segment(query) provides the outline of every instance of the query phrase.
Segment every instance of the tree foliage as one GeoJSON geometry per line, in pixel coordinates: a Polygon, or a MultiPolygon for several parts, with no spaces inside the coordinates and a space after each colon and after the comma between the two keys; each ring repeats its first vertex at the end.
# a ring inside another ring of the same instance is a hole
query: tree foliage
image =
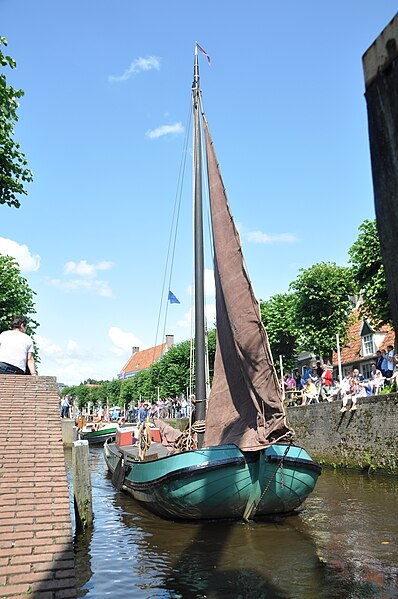
{"type": "Polygon", "coordinates": [[[371,221],[366,220],[359,226],[359,234],[357,239],[349,250],[350,262],[352,266],[353,277],[355,281],[357,293],[361,295],[363,302],[360,307],[360,312],[361,316],[369,319],[375,327],[380,327],[385,324],[392,324],[391,310],[388,295],[384,269],[381,253],[380,243],[377,229],[376,220],[371,221]]]}
{"type": "Polygon", "coordinates": [[[278,294],[271,297],[266,301],[260,300],[261,319],[266,329],[275,366],[279,370],[279,356],[283,356],[283,360],[284,368],[292,369],[295,364],[299,334],[296,328],[295,308],[296,304],[296,296],[293,292],[292,293],[278,294]]]}
{"type": "Polygon", "coordinates": [[[21,314],[27,318],[28,324],[27,332],[33,335],[39,323],[32,319],[32,315],[36,313],[34,301],[35,292],[31,290],[26,279],[22,277],[17,263],[13,257],[0,255],[0,332],[10,328],[10,323],[15,315],[21,314]]]}
{"type": "Polygon", "coordinates": [[[300,335],[300,348],[322,356],[324,360],[331,361],[332,352],[336,350],[336,334],[339,334],[341,345],[345,345],[348,339],[348,327],[350,323],[353,305],[352,300],[354,285],[350,268],[338,266],[333,262],[315,264],[307,269],[301,269],[297,278],[291,283],[290,288],[296,294],[295,311],[296,328],[300,335]]]}
{"type": "MultiPolygon", "coordinates": [[[[24,94],[23,90],[14,88],[7,85],[6,75],[0,71],[0,204],[5,204],[19,208],[20,203],[17,197],[19,194],[27,194],[23,183],[32,181],[32,173],[27,167],[27,162],[25,156],[20,150],[20,146],[14,139],[14,126],[18,119],[17,113],[18,101],[24,94]]],[[[1,47],[7,45],[7,41],[4,37],[0,37],[0,69],[7,67],[13,69],[16,67],[16,63],[11,57],[4,54],[1,47]]]]}

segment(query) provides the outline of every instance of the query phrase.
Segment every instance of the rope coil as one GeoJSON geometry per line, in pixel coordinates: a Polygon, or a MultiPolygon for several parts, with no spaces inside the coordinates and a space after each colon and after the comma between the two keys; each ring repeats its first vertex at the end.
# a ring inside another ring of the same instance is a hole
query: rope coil
{"type": "Polygon", "coordinates": [[[149,423],[142,423],[139,428],[138,439],[138,457],[140,461],[143,461],[150,446],[152,442],[152,435],[151,428],[149,423]]]}
{"type": "Polygon", "coordinates": [[[205,420],[199,420],[194,422],[191,426],[184,430],[175,445],[175,449],[178,451],[189,451],[197,447],[197,434],[204,433],[205,431],[205,420]]]}

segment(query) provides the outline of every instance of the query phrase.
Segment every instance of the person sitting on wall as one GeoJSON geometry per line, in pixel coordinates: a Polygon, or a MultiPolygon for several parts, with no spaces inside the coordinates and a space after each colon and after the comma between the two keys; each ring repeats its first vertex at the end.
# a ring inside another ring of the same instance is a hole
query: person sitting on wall
{"type": "Polygon", "coordinates": [[[36,371],[33,354],[34,351],[32,338],[26,334],[27,324],[26,318],[22,316],[15,316],[12,321],[11,326],[11,330],[3,331],[0,335],[0,374],[4,374],[25,375],[29,371],[31,375],[36,375],[36,371]]]}
{"type": "Polygon", "coordinates": [[[313,401],[319,403],[318,394],[317,388],[311,378],[308,378],[303,389],[303,393],[302,404],[300,405],[305,405],[310,403],[313,401]]]}
{"type": "Polygon", "coordinates": [[[357,410],[357,402],[358,398],[366,396],[366,390],[362,384],[364,380],[364,376],[360,374],[358,369],[356,368],[352,370],[352,375],[349,380],[350,390],[343,399],[343,405],[340,411],[345,413],[347,410],[347,401],[348,397],[351,397],[351,402],[350,412],[357,410]]]}

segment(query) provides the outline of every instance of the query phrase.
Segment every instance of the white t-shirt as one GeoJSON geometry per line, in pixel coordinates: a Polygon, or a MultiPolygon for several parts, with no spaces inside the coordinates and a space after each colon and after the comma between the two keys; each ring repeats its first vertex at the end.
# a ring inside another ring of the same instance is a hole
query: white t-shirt
{"type": "Polygon", "coordinates": [[[18,330],[13,330],[3,331],[0,335],[0,362],[4,362],[10,364],[19,368],[25,372],[26,368],[27,355],[29,352],[33,353],[33,342],[30,336],[18,330]]]}

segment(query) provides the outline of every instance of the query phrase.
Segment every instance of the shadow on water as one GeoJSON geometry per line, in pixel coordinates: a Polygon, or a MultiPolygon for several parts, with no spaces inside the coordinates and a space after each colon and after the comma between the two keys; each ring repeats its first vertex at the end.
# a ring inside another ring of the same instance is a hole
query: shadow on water
{"type": "Polygon", "coordinates": [[[395,505],[398,482],[384,479],[369,479],[362,476],[324,471],[315,491],[305,503],[302,512],[290,517],[246,523],[228,521],[201,523],[167,521],[152,515],[125,493],[115,490],[107,473],[101,449],[91,450],[93,495],[95,517],[93,531],[75,537],[75,560],[80,596],[99,598],[130,593],[136,599],[250,599],[315,599],[396,597],[398,562],[396,539],[397,526],[395,505]]]}
{"type": "Polygon", "coordinates": [[[290,576],[290,565],[297,562],[298,551],[300,556],[300,571],[296,576],[295,584],[314,589],[314,597],[320,596],[322,565],[317,556],[315,545],[306,533],[298,531],[292,526],[286,526],[286,520],[276,519],[245,524],[231,521],[199,523],[165,521],[153,516],[136,504],[132,513],[130,497],[120,493],[115,499],[115,504],[121,508],[123,522],[127,528],[141,529],[145,537],[140,559],[151,561],[151,555],[161,559],[164,566],[162,587],[168,591],[167,597],[178,598],[216,599],[225,598],[244,599],[253,598],[286,599],[297,596],[292,591],[290,576]]]}

